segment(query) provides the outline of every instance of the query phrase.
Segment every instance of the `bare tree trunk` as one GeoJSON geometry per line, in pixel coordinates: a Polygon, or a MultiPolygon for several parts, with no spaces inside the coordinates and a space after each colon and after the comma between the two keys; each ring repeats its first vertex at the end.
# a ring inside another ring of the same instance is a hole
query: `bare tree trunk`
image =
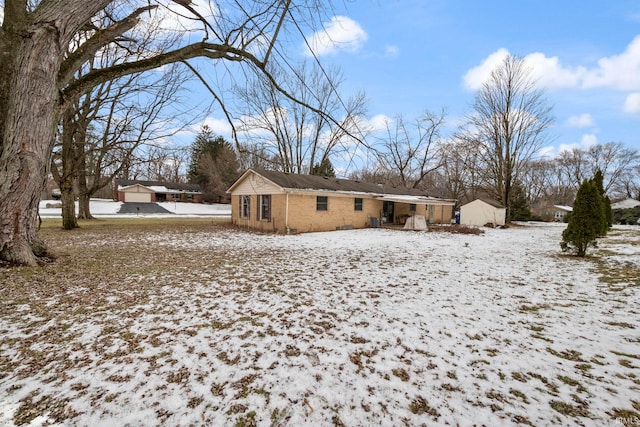
{"type": "MultiPolygon", "coordinates": [[[[117,2],[113,0],[45,0],[40,1],[4,0],[3,5],[3,21],[0,31],[0,259],[23,265],[37,265],[37,257],[45,255],[46,250],[37,237],[39,197],[49,171],[56,126],[62,108],[99,84],[125,76],[200,57],[216,61],[230,61],[245,65],[255,72],[268,78],[290,100],[297,100],[283,87],[279,86],[267,68],[267,61],[285,17],[291,15],[289,4],[274,0],[264,2],[264,11],[252,10],[250,17],[241,4],[228,17],[237,17],[237,28],[230,20],[223,25],[226,34],[220,34],[209,21],[202,23],[209,37],[202,41],[182,45],[168,40],[167,50],[160,49],[160,53],[90,71],[78,78],[77,71],[112,41],[132,39],[124,35],[138,24],[143,14],[160,6],[157,2],[117,2]],[[118,20],[117,15],[106,12],[113,21],[105,28],[94,31],[92,17],[111,4],[126,15],[118,20]],[[254,46],[262,42],[260,35],[265,35],[270,43],[263,60],[256,56],[254,46]],[[80,44],[74,47],[71,42],[82,28],[92,27],[80,44]]],[[[331,118],[330,114],[312,106],[302,100],[296,101],[318,114],[331,118]]],[[[189,1],[177,1],[185,10],[193,12],[189,1]]],[[[228,118],[230,117],[222,101],[214,91],[210,91],[220,104],[228,118]]],[[[336,120],[330,119],[334,124],[344,128],[336,120]]]]}
{"type": "Polygon", "coordinates": [[[77,151],[77,162],[78,184],[79,206],[78,219],[94,219],[90,211],[90,195],[87,183],[87,177],[86,154],[84,147],[85,136],[82,139],[82,143],[78,143],[76,147],[77,151]]]}
{"type": "Polygon", "coordinates": [[[78,199],[79,200],[78,219],[95,219],[90,211],[90,195],[81,192],[78,199]]]}
{"type": "Polygon", "coordinates": [[[77,219],[75,213],[75,196],[72,185],[71,187],[64,186],[66,187],[61,188],[62,216],[63,228],[67,230],[71,230],[79,227],[77,219]]]}
{"type": "MultiPolygon", "coordinates": [[[[58,183],[61,191],[62,213],[62,225],[64,230],[71,230],[79,227],[76,216],[75,203],[74,178],[75,170],[75,149],[74,132],[69,132],[63,131],[61,135],[62,144],[60,160],[61,172],[54,174],[59,177],[58,183]]],[[[62,128],[67,129],[73,121],[73,110],[67,109],[63,115],[62,122],[62,128]]]]}
{"type": "Polygon", "coordinates": [[[46,23],[33,27],[29,37],[21,37],[20,42],[10,47],[14,61],[2,64],[2,79],[10,79],[9,84],[2,87],[3,106],[0,119],[4,123],[0,149],[0,259],[24,265],[37,265],[37,256],[45,255],[46,250],[37,237],[38,221],[38,205],[41,192],[45,185],[54,138],[57,106],[57,90],[56,77],[60,64],[61,55],[55,29],[46,23]]]}

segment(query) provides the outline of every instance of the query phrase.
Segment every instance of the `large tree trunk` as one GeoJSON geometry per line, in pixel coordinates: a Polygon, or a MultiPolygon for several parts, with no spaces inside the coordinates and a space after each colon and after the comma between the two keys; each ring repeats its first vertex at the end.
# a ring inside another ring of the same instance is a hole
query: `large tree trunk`
{"type": "Polygon", "coordinates": [[[62,216],[63,228],[66,230],[71,230],[79,227],[76,215],[75,208],[75,194],[72,185],[69,189],[69,187],[61,188],[62,216]]]}
{"type": "Polygon", "coordinates": [[[3,85],[1,118],[0,179],[0,259],[14,263],[28,265],[37,265],[37,257],[45,254],[37,238],[38,220],[38,203],[46,180],[54,137],[58,96],[56,78],[62,56],[55,29],[48,23],[31,26],[31,33],[14,39],[14,45],[9,45],[11,61],[3,62],[0,78],[9,79],[8,85],[3,85]]]}
{"type": "Polygon", "coordinates": [[[91,195],[87,183],[87,178],[86,153],[84,147],[86,131],[83,134],[82,141],[78,141],[76,145],[77,160],[78,182],[79,206],[78,219],[94,219],[90,211],[90,199],[91,195]]]}
{"type": "Polygon", "coordinates": [[[60,177],[59,184],[61,192],[62,210],[62,222],[64,230],[71,230],[79,227],[76,215],[74,183],[76,157],[75,154],[75,146],[74,133],[71,127],[73,122],[73,110],[67,109],[63,115],[62,122],[62,132],[61,137],[62,141],[61,158],[61,163],[62,171],[60,177]]]}
{"type": "Polygon", "coordinates": [[[79,197],[79,201],[78,218],[81,219],[95,219],[90,211],[90,195],[87,193],[80,193],[79,197]]]}
{"type": "Polygon", "coordinates": [[[18,264],[37,265],[38,257],[46,255],[46,249],[37,236],[38,226],[38,206],[41,192],[44,188],[49,169],[59,108],[59,94],[58,75],[72,36],[83,25],[98,11],[105,7],[111,0],[41,1],[31,12],[27,7],[27,1],[7,0],[4,4],[4,18],[0,35],[0,259],[18,264]]]}

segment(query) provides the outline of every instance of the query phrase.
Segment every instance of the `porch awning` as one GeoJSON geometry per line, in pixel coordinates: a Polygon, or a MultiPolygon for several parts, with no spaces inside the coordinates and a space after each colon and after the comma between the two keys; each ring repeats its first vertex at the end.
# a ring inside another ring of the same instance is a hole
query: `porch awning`
{"type": "Polygon", "coordinates": [[[423,205],[454,205],[456,201],[452,200],[425,196],[399,195],[385,195],[378,197],[379,200],[410,204],[423,205]]]}

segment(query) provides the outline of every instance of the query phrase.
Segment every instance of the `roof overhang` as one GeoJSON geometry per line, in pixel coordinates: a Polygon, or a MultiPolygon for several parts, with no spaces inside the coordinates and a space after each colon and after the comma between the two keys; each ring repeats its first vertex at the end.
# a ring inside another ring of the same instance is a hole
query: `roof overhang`
{"type": "Polygon", "coordinates": [[[156,193],[170,193],[175,194],[179,193],[190,194],[202,194],[202,191],[190,190],[184,190],[166,187],[167,186],[150,186],[149,188],[156,193]]]}
{"type": "Polygon", "coordinates": [[[379,200],[410,204],[423,205],[455,205],[455,200],[435,198],[435,197],[422,196],[402,195],[383,195],[378,197],[379,200]]]}
{"type": "Polygon", "coordinates": [[[145,190],[144,192],[152,193],[155,191],[154,190],[148,187],[144,186],[140,184],[132,184],[134,185],[124,186],[119,186],[118,191],[124,192],[128,192],[133,189],[136,188],[145,190]]]}

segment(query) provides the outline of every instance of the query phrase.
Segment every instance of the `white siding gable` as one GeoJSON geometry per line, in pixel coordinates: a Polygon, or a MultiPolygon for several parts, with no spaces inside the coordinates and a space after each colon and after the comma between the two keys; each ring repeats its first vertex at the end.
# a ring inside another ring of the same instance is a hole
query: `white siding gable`
{"type": "Polygon", "coordinates": [[[249,173],[234,189],[231,194],[234,195],[244,195],[267,194],[284,194],[284,190],[280,187],[267,180],[263,177],[253,172],[249,173]]]}

